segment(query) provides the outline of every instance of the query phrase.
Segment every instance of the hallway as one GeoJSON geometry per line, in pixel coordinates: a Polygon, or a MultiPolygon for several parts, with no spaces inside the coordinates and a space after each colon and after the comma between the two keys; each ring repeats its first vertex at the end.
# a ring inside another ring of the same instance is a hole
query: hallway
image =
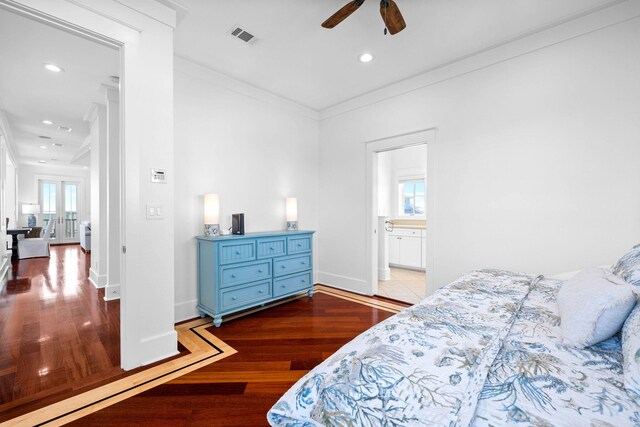
{"type": "Polygon", "coordinates": [[[104,291],[96,288],[89,282],[88,277],[91,255],[82,252],[79,245],[51,246],[51,257],[27,259],[13,262],[0,295],[0,411],[0,422],[81,392],[123,375],[120,365],[120,300],[104,302],[104,291]]]}

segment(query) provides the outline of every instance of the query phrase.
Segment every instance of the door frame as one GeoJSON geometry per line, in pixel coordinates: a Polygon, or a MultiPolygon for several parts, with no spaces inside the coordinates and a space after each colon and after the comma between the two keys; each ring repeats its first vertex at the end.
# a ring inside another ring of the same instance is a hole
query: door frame
{"type": "Polygon", "coordinates": [[[436,134],[437,128],[433,127],[404,134],[364,142],[366,165],[366,236],[365,253],[367,276],[368,293],[372,295],[377,294],[378,290],[378,236],[377,232],[378,224],[377,218],[378,214],[378,153],[393,150],[426,144],[427,148],[426,176],[426,221],[427,225],[426,240],[427,255],[426,260],[426,295],[431,294],[436,288],[435,256],[436,222],[435,206],[436,186],[436,134]]]}

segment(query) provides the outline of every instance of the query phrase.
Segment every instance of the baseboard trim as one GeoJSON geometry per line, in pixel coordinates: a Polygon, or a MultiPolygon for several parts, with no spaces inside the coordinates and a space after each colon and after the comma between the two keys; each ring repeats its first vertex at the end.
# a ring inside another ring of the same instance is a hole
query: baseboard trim
{"type": "Polygon", "coordinates": [[[174,304],[174,320],[176,323],[195,318],[200,317],[197,308],[197,299],[194,299],[174,304]]]}
{"type": "Polygon", "coordinates": [[[105,293],[104,300],[107,301],[117,300],[120,299],[120,285],[118,284],[107,284],[104,289],[105,289],[105,293]]]}
{"type": "Polygon", "coordinates": [[[318,283],[344,290],[364,295],[371,295],[370,287],[366,281],[345,276],[322,272],[318,272],[318,283]]]}
{"type": "Polygon", "coordinates": [[[142,349],[141,350],[142,356],[140,359],[144,361],[141,364],[142,366],[157,362],[158,361],[178,354],[177,348],[178,336],[176,331],[173,329],[164,333],[145,338],[140,341],[142,349]],[[145,354],[150,356],[144,356],[145,354]]]}
{"type": "Polygon", "coordinates": [[[89,280],[96,288],[100,289],[105,287],[107,283],[107,276],[105,275],[100,275],[91,268],[89,272],[89,280]]]}
{"type": "Polygon", "coordinates": [[[5,277],[9,269],[11,262],[11,256],[9,252],[8,256],[6,253],[1,259],[2,259],[2,265],[0,265],[0,292],[2,292],[6,283],[5,277]]]}

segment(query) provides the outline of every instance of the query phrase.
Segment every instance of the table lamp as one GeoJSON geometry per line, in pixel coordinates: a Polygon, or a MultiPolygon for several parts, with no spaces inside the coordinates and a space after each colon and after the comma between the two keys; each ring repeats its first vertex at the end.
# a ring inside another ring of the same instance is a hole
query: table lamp
{"type": "Polygon", "coordinates": [[[286,209],[287,231],[298,231],[297,214],[297,198],[293,197],[286,198],[286,209]]]}
{"type": "Polygon", "coordinates": [[[40,212],[40,206],[36,204],[24,204],[22,207],[22,213],[24,214],[28,214],[27,225],[29,227],[35,227],[37,222],[35,214],[39,214],[40,212]]]}
{"type": "Polygon", "coordinates": [[[205,236],[216,236],[220,235],[219,218],[220,207],[219,202],[219,196],[220,195],[216,194],[209,193],[204,195],[204,214],[205,232],[205,236]]]}

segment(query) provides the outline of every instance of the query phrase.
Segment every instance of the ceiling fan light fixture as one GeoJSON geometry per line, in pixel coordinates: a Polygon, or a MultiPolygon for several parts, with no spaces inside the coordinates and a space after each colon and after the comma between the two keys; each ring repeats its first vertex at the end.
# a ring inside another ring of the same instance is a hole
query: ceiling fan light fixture
{"type": "Polygon", "coordinates": [[[370,53],[362,53],[358,58],[359,62],[364,63],[368,63],[372,61],[373,59],[373,55],[370,53]]]}

